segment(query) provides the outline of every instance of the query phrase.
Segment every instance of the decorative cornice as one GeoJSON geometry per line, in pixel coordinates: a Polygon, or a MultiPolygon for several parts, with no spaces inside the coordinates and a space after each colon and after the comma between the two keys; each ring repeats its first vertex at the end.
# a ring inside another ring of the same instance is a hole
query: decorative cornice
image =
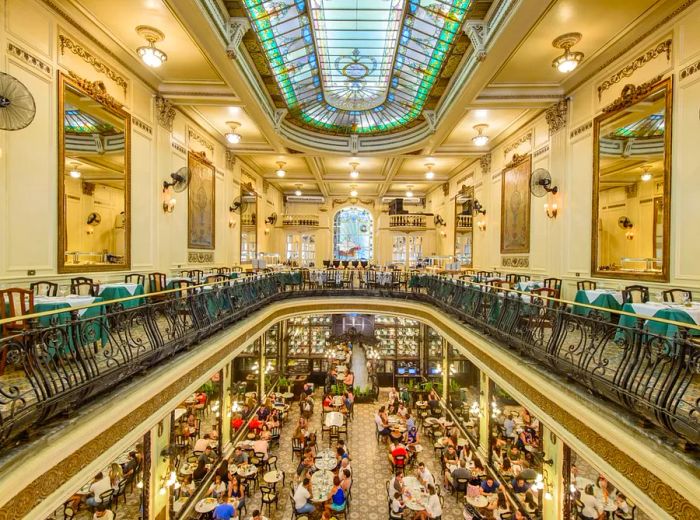
{"type": "Polygon", "coordinates": [[[447,197],[449,194],[449,182],[446,182],[442,184],[443,195],[447,197]]]}
{"type": "Polygon", "coordinates": [[[193,264],[197,264],[214,263],[214,252],[189,251],[188,252],[188,263],[193,264]]]}
{"type": "Polygon", "coordinates": [[[501,264],[503,267],[518,268],[529,268],[529,256],[501,256],[501,264]]]}
{"type": "Polygon", "coordinates": [[[568,107],[568,98],[564,98],[559,101],[548,108],[545,113],[545,117],[549,128],[549,135],[552,135],[565,127],[567,123],[568,107]]]}
{"type": "Polygon", "coordinates": [[[152,135],[152,127],[140,119],[133,116],[132,117],[132,122],[134,126],[139,128],[145,132],[150,135],[152,135]]]}
{"type": "Polygon", "coordinates": [[[205,147],[206,149],[210,151],[213,157],[214,149],[214,145],[206,139],[194,129],[188,125],[187,133],[188,143],[188,148],[192,148],[189,146],[189,142],[194,141],[205,147]]]}
{"type": "Polygon", "coordinates": [[[522,144],[531,141],[532,133],[533,132],[529,131],[515,141],[510,144],[504,149],[503,153],[505,159],[508,153],[518,148],[522,144]]]}
{"type": "Polygon", "coordinates": [[[342,205],[348,203],[354,205],[358,203],[358,202],[365,205],[370,206],[374,205],[374,199],[361,199],[352,197],[352,198],[339,199],[335,198],[332,201],[332,207],[335,207],[337,205],[342,205]]]}
{"type": "Polygon", "coordinates": [[[538,149],[533,153],[533,157],[537,157],[543,154],[548,152],[550,149],[550,148],[549,144],[546,145],[538,149]]]}
{"type": "Polygon", "coordinates": [[[472,45],[477,61],[482,62],[486,57],[486,43],[488,40],[488,27],[484,21],[480,20],[467,20],[463,26],[463,30],[468,37],[472,45]]]}
{"type": "Polygon", "coordinates": [[[429,128],[431,133],[435,132],[437,124],[437,117],[435,111],[431,110],[424,110],[422,115],[427,124],[429,128]]]}
{"type": "Polygon", "coordinates": [[[700,59],[694,63],[682,69],[679,74],[680,80],[683,80],[692,75],[700,71],[700,59]]]}
{"type": "Polygon", "coordinates": [[[589,121],[573,129],[570,133],[570,138],[573,138],[583,133],[592,128],[593,122],[589,121]]]}
{"type": "Polygon", "coordinates": [[[106,87],[102,81],[92,81],[84,79],[72,71],[69,71],[69,75],[73,82],[77,84],[79,88],[86,92],[91,97],[100,103],[120,111],[123,111],[123,105],[108,93],[106,87]]]}
{"type": "Polygon", "coordinates": [[[245,34],[250,28],[250,24],[247,18],[243,17],[231,17],[228,22],[228,39],[227,54],[231,59],[240,60],[241,55],[240,52],[240,45],[245,34]]]}
{"type": "Polygon", "coordinates": [[[128,83],[126,79],[100,60],[79,44],[64,34],[59,34],[58,38],[59,50],[63,56],[65,49],[69,50],[74,54],[81,58],[87,63],[91,65],[97,72],[105,75],[123,89],[124,95],[126,95],[128,83]]]}
{"type": "Polygon", "coordinates": [[[226,166],[229,170],[233,170],[235,166],[237,158],[234,152],[230,150],[226,150],[225,155],[225,162],[226,166]]]}
{"type": "Polygon", "coordinates": [[[628,84],[622,89],[620,97],[607,106],[602,109],[603,114],[616,111],[630,106],[645,98],[648,94],[664,76],[660,75],[638,86],[632,84],[628,84]]]}
{"type": "Polygon", "coordinates": [[[46,75],[51,76],[53,71],[52,67],[50,65],[12,42],[8,42],[7,49],[8,53],[22,60],[46,75]]]}
{"type": "Polygon", "coordinates": [[[159,125],[163,128],[172,133],[173,121],[176,115],[176,111],[172,103],[168,99],[156,94],[155,99],[156,114],[159,125]]]}
{"type": "Polygon", "coordinates": [[[487,175],[491,168],[491,165],[492,157],[490,153],[483,155],[479,158],[482,175],[487,175]]]}
{"type": "Polygon", "coordinates": [[[273,116],[273,122],[275,131],[278,132],[280,129],[282,123],[288,112],[288,109],[275,109],[273,116]]]}
{"type": "Polygon", "coordinates": [[[171,138],[171,147],[178,152],[184,155],[188,154],[187,153],[187,150],[185,146],[181,143],[171,138]]]}
{"type": "Polygon", "coordinates": [[[598,86],[598,99],[600,100],[604,91],[605,91],[626,77],[630,77],[634,72],[659,56],[666,54],[667,61],[670,61],[672,46],[672,39],[668,39],[659,43],[653,48],[649,50],[644,54],[635,59],[598,86]]]}

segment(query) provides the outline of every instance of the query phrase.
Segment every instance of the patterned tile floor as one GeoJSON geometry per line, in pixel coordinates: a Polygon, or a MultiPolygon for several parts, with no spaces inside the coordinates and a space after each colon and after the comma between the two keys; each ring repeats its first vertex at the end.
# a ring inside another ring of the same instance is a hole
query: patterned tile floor
{"type": "MultiPolygon", "coordinates": [[[[374,414],[380,405],[386,402],[387,392],[381,392],[378,403],[368,404],[356,404],[354,418],[349,425],[348,445],[350,452],[353,477],[352,500],[348,516],[349,520],[383,520],[389,517],[386,494],[386,481],[391,478],[391,468],[387,457],[388,447],[377,442],[375,436],[374,414]]],[[[286,472],[288,483],[290,477],[295,475],[298,458],[292,461],[291,437],[299,416],[298,406],[292,406],[289,419],[282,429],[280,447],[274,450],[279,457],[278,468],[286,472]]],[[[462,510],[453,496],[445,495],[443,515],[443,520],[456,520],[462,518],[462,510]]],[[[273,506],[271,515],[267,515],[267,510],[262,512],[272,520],[279,520],[291,518],[290,501],[286,493],[280,496],[279,508],[275,511],[273,506]]],[[[418,460],[425,462],[437,480],[441,482],[439,461],[434,457],[432,448],[426,445],[418,460]]],[[[310,420],[316,432],[321,432],[321,414],[317,411],[310,420]]],[[[248,514],[260,506],[260,494],[258,491],[247,507],[248,514]]],[[[322,442],[319,438],[319,446],[324,447],[328,446],[327,436],[322,442]]],[[[314,396],[317,402],[316,410],[320,409],[319,392],[314,396]]]]}

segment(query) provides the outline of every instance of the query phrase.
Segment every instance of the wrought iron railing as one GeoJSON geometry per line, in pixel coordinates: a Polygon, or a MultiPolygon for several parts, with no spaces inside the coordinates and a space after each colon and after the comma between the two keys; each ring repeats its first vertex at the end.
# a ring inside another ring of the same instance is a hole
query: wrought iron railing
{"type": "MultiPolygon", "coordinates": [[[[0,379],[0,447],[22,432],[81,406],[130,377],[181,352],[266,305],[287,298],[342,295],[373,296],[409,299],[432,304],[477,330],[489,334],[497,342],[539,362],[552,372],[570,378],[593,394],[616,403],[691,443],[700,443],[700,344],[700,326],[639,316],[592,306],[495,288],[433,275],[419,275],[397,280],[393,277],[356,277],[348,283],[341,275],[334,284],[311,282],[297,273],[280,272],[210,285],[185,288],[21,317],[23,327],[0,338],[0,351],[6,358],[6,372],[0,379]],[[652,322],[666,326],[664,335],[653,331],[652,322]],[[624,325],[618,316],[632,317],[634,325],[624,325]],[[586,313],[575,312],[585,307],[586,313]]],[[[0,320],[6,326],[12,320],[0,320]]]]}

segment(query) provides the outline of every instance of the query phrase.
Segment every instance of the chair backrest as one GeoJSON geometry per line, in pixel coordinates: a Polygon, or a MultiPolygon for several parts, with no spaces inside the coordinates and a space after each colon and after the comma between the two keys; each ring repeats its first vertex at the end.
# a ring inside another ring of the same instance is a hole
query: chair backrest
{"type": "Polygon", "coordinates": [[[577,290],[595,290],[597,287],[597,283],[594,281],[586,280],[582,280],[584,281],[578,281],[577,284],[577,290]]]}
{"type": "Polygon", "coordinates": [[[154,273],[149,273],[148,277],[149,279],[149,292],[158,292],[166,290],[167,282],[167,278],[165,274],[156,272],[154,273]]]}
{"type": "Polygon", "coordinates": [[[351,263],[354,268],[357,268],[359,266],[360,262],[356,260],[353,260],[351,263]]]}
{"type": "Polygon", "coordinates": [[[231,267],[231,272],[234,273],[239,273],[243,272],[243,268],[240,266],[235,266],[231,267]]]}
{"type": "Polygon", "coordinates": [[[406,457],[403,455],[397,455],[394,459],[394,465],[398,467],[402,467],[405,465],[406,457]]]}
{"type": "Polygon", "coordinates": [[[138,284],[144,286],[145,284],[145,276],[142,274],[137,273],[133,273],[131,274],[125,275],[125,283],[133,283],[138,284]]]}
{"type": "Polygon", "coordinates": [[[686,300],[692,300],[692,293],[690,290],[680,289],[674,288],[676,289],[671,289],[662,291],[662,295],[665,302],[683,303],[686,300]]]}
{"type": "Polygon", "coordinates": [[[337,268],[340,266],[341,261],[339,260],[333,260],[333,266],[337,268]]]}
{"type": "Polygon", "coordinates": [[[171,293],[174,297],[183,298],[189,295],[194,294],[194,288],[193,288],[196,284],[195,282],[187,280],[175,280],[171,282],[172,286],[172,289],[178,289],[178,291],[171,293]]]}
{"type": "Polygon", "coordinates": [[[341,261],[342,266],[347,269],[348,267],[350,262],[346,260],[342,260],[344,261],[341,261]]]}
{"type": "MultiPolygon", "coordinates": [[[[34,313],[34,293],[29,290],[18,288],[8,288],[10,289],[0,290],[0,318],[12,318],[34,313]]],[[[6,325],[5,328],[23,328],[26,324],[23,320],[19,320],[6,325]]]]}
{"type": "Polygon", "coordinates": [[[373,269],[369,269],[371,270],[366,271],[365,275],[367,284],[368,283],[376,283],[376,271],[373,269]]]}
{"type": "Polygon", "coordinates": [[[547,278],[543,280],[543,286],[546,288],[553,289],[559,292],[561,291],[562,280],[557,278],[547,278]]]}
{"type": "Polygon", "coordinates": [[[323,260],[323,266],[327,268],[330,267],[331,263],[331,261],[329,260],[323,260]]]}
{"type": "Polygon", "coordinates": [[[632,285],[627,287],[622,291],[623,303],[644,303],[649,301],[649,291],[648,287],[639,285],[632,285]]]}
{"type": "Polygon", "coordinates": [[[519,275],[515,274],[506,274],[505,277],[505,281],[509,283],[509,284],[513,284],[517,283],[519,275]]]}
{"type": "Polygon", "coordinates": [[[39,281],[30,284],[30,289],[35,295],[42,296],[57,296],[58,288],[58,284],[48,281],[39,281]]]}
{"type": "Polygon", "coordinates": [[[101,500],[103,503],[107,503],[111,501],[114,493],[114,489],[109,489],[99,494],[99,496],[101,500]]]}
{"type": "Polygon", "coordinates": [[[468,478],[456,478],[455,481],[455,488],[460,491],[466,491],[466,490],[469,480],[468,478]]]}
{"type": "Polygon", "coordinates": [[[186,270],[182,271],[182,275],[192,279],[190,280],[196,284],[202,283],[201,282],[204,274],[202,270],[196,269],[192,269],[190,270],[186,270]]]}
{"type": "Polygon", "coordinates": [[[231,273],[231,269],[227,267],[216,267],[218,268],[214,268],[213,271],[219,274],[227,274],[231,273]]]}
{"type": "Polygon", "coordinates": [[[516,283],[530,281],[531,279],[532,278],[528,275],[518,274],[520,275],[515,275],[517,276],[516,281],[516,283]]]}
{"type": "Polygon", "coordinates": [[[361,259],[360,264],[363,268],[367,268],[367,267],[369,263],[367,260],[362,260],[361,259]]]}
{"type": "Polygon", "coordinates": [[[559,298],[559,291],[551,288],[544,287],[533,289],[530,293],[530,302],[544,305],[550,307],[554,307],[559,303],[551,300],[544,300],[543,297],[554,298],[559,298]]]}
{"type": "Polygon", "coordinates": [[[99,293],[99,285],[94,283],[91,279],[83,277],[79,277],[71,279],[70,293],[75,295],[90,296],[97,296],[99,293]]]}
{"type": "Polygon", "coordinates": [[[227,277],[221,274],[213,274],[215,275],[210,275],[205,278],[204,282],[207,284],[213,284],[227,281],[227,277]]]}
{"type": "Polygon", "coordinates": [[[75,517],[75,513],[74,509],[70,506],[68,505],[64,505],[63,516],[64,520],[71,520],[75,517]]]}

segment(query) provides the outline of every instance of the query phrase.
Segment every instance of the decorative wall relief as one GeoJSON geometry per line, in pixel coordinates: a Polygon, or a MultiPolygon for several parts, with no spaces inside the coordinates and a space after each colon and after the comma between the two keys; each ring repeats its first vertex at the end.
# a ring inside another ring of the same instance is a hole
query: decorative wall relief
{"type": "Polygon", "coordinates": [[[672,45],[672,41],[670,38],[657,44],[656,46],[637,58],[607,79],[598,88],[598,99],[600,100],[604,92],[617,83],[626,77],[630,77],[635,71],[656,58],[665,54],[668,62],[670,60],[672,45]]]}
{"type": "Polygon", "coordinates": [[[155,96],[155,104],[157,113],[157,117],[159,125],[170,132],[172,132],[173,122],[176,112],[176,111],[172,103],[167,99],[159,95],[155,96]]]}
{"type": "Polygon", "coordinates": [[[517,268],[529,268],[529,257],[525,256],[501,256],[501,263],[502,267],[517,268]]]}
{"type": "MultiPolygon", "coordinates": [[[[188,142],[193,141],[198,143],[207,149],[211,153],[212,157],[214,153],[214,148],[213,144],[206,139],[194,129],[192,127],[188,127],[187,132],[187,136],[188,142]]],[[[188,148],[192,148],[191,147],[188,143],[188,148]]]]}
{"type": "Polygon", "coordinates": [[[214,252],[188,251],[188,263],[193,264],[197,264],[214,263],[214,252]]]}
{"type": "Polygon", "coordinates": [[[492,157],[490,153],[488,154],[482,155],[480,158],[480,164],[482,175],[487,175],[490,170],[492,157]]]}
{"type": "Polygon", "coordinates": [[[229,170],[233,170],[235,166],[236,162],[236,157],[235,153],[229,150],[226,150],[225,155],[225,162],[226,166],[229,170]]]}
{"type": "Polygon", "coordinates": [[[126,79],[111,68],[106,64],[92,54],[78,43],[73,41],[70,37],[59,33],[59,50],[63,56],[66,48],[74,54],[81,58],[87,63],[91,65],[97,72],[105,75],[123,89],[124,96],[126,95],[128,83],[126,79]]]}
{"type": "Polygon", "coordinates": [[[504,148],[504,156],[505,158],[508,154],[510,152],[517,149],[520,145],[531,141],[532,137],[532,132],[528,132],[528,133],[522,136],[504,148]]]}
{"type": "Polygon", "coordinates": [[[546,120],[549,128],[549,134],[550,136],[566,126],[568,110],[568,99],[564,98],[559,101],[548,108],[545,113],[546,120]]]}
{"type": "Polygon", "coordinates": [[[190,182],[188,192],[188,247],[195,249],[215,249],[215,168],[207,159],[204,154],[190,151],[188,155],[188,165],[190,177],[190,182]]]}
{"type": "Polygon", "coordinates": [[[531,171],[531,155],[524,156],[515,154],[512,160],[502,172],[501,197],[501,253],[529,253],[530,237],[530,198],[529,183],[531,171]]]}
{"type": "Polygon", "coordinates": [[[625,85],[622,90],[620,96],[610,104],[602,109],[603,113],[615,112],[616,111],[630,106],[644,99],[657,85],[661,80],[663,76],[659,75],[654,78],[638,86],[631,84],[625,85]]]}
{"type": "Polygon", "coordinates": [[[593,124],[592,120],[577,127],[570,132],[570,138],[574,139],[573,138],[591,129],[592,129],[593,124]]]}
{"type": "Polygon", "coordinates": [[[681,70],[679,75],[681,80],[683,80],[692,75],[700,71],[700,59],[692,64],[686,67],[681,70]]]}
{"type": "Polygon", "coordinates": [[[22,60],[43,73],[50,76],[53,72],[51,66],[42,60],[12,42],[8,42],[7,49],[8,53],[22,60]]]}

